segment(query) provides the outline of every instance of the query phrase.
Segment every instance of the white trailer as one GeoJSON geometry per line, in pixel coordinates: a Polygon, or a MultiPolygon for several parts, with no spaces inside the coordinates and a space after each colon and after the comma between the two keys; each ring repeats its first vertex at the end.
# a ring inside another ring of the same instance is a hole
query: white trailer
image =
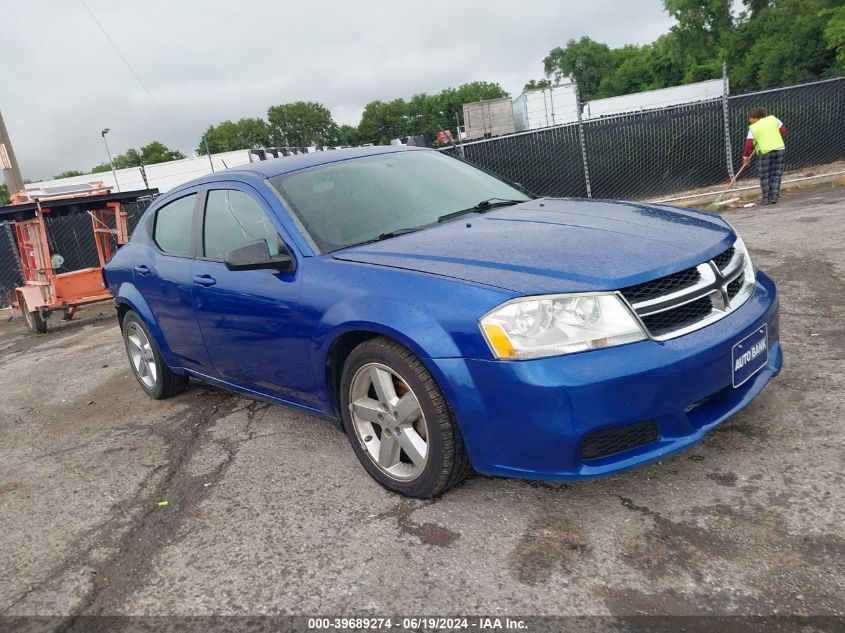
{"type": "Polygon", "coordinates": [[[578,121],[576,86],[571,82],[553,86],[549,88],[525,91],[513,101],[513,111],[515,130],[520,132],[578,121]]]}
{"type": "Polygon", "coordinates": [[[515,133],[512,99],[508,98],[498,98],[470,103],[463,105],[463,114],[466,140],[471,140],[515,133]]]}
{"type": "Polygon", "coordinates": [[[696,83],[594,100],[584,103],[583,118],[594,118],[653,109],[658,109],[671,106],[704,101],[722,97],[724,85],[722,78],[696,83]]]}

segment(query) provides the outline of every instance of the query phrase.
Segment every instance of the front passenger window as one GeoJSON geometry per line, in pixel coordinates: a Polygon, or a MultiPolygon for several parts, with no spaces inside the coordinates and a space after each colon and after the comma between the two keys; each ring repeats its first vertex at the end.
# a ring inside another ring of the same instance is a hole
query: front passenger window
{"type": "Polygon", "coordinates": [[[207,198],[204,225],[204,253],[206,258],[222,260],[227,252],[251,242],[259,240],[266,240],[272,257],[279,254],[279,236],[262,207],[252,196],[237,190],[209,190],[207,198]]]}

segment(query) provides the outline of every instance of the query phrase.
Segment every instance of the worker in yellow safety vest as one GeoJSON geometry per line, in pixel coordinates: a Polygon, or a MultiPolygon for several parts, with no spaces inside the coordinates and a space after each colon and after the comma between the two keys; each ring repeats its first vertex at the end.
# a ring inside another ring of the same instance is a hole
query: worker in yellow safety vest
{"type": "Polygon", "coordinates": [[[786,133],[787,129],[781,120],[772,115],[767,115],[766,109],[762,107],[755,107],[750,110],[748,118],[749,124],[749,130],[743,150],[743,160],[746,165],[750,162],[752,153],[756,153],[758,160],[758,172],[760,180],[762,193],[762,204],[766,205],[777,203],[779,196],[784,164],[785,145],[783,137],[786,133]]]}

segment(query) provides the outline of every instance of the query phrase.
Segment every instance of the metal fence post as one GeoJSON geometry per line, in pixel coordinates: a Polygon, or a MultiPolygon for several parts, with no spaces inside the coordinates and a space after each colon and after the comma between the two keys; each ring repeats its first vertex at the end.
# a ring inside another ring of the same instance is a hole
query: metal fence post
{"type": "Polygon", "coordinates": [[[461,137],[461,129],[459,116],[458,112],[455,112],[456,123],[457,129],[456,127],[456,132],[458,136],[458,145],[462,160],[465,159],[465,153],[463,145],[463,140],[461,137]]]}
{"type": "Polygon", "coordinates": [[[590,180],[584,130],[581,108],[580,92],[576,84],[574,89],[575,93],[577,120],[582,157],[587,196],[588,198],[592,198],[592,194],[590,180]]]}
{"type": "Polygon", "coordinates": [[[725,61],[723,64],[723,80],[722,101],[724,125],[724,129],[726,148],[726,155],[728,176],[732,179],[735,175],[733,164],[731,144],[729,108],[729,85],[727,73],[727,65],[725,61]]]}

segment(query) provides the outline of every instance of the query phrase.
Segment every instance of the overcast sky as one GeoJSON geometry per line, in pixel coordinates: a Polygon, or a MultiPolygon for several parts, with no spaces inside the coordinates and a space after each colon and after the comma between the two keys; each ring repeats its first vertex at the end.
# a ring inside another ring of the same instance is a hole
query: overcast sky
{"type": "Polygon", "coordinates": [[[99,131],[112,128],[108,138],[113,155],[158,140],[190,156],[207,126],[226,119],[265,115],[269,105],[304,100],[323,102],[339,123],[357,124],[364,105],[371,100],[411,96],[475,80],[497,81],[515,97],[528,79],[543,77],[542,59],[554,47],[585,35],[613,46],[649,42],[669,28],[673,22],[662,10],[662,0],[526,0],[522,2],[479,0],[256,0],[239,2],[212,0],[146,0],[139,2],[84,0],[152,94],[153,102],[78,0],[29,0],[25,2],[4,1],[0,23],[0,105],[25,179],[40,180],[66,169],[86,170],[107,160],[99,131]]]}

